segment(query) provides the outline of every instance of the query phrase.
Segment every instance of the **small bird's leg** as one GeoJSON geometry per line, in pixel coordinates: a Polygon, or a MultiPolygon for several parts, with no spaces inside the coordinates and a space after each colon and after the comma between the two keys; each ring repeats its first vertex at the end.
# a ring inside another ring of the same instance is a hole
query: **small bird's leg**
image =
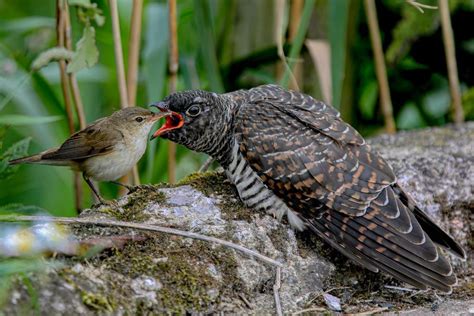
{"type": "Polygon", "coordinates": [[[128,191],[132,191],[134,188],[135,187],[126,184],[120,183],[122,182],[114,181],[109,181],[110,183],[120,186],[125,187],[128,191]]]}
{"type": "Polygon", "coordinates": [[[94,194],[97,198],[101,204],[105,204],[106,202],[100,195],[91,181],[85,174],[86,173],[83,173],[83,177],[86,182],[93,192],[94,194]]]}

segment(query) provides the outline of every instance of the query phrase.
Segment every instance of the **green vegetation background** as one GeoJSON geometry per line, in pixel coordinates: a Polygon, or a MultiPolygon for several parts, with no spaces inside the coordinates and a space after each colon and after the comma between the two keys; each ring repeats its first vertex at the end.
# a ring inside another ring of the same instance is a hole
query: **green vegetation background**
{"type": "MultiPolygon", "coordinates": [[[[0,112],[0,214],[11,211],[13,203],[40,206],[55,215],[74,216],[72,174],[68,169],[43,166],[21,166],[15,170],[7,169],[5,162],[13,157],[40,151],[60,144],[68,135],[67,122],[61,93],[58,63],[53,63],[35,73],[30,73],[32,61],[42,52],[56,45],[55,21],[56,1],[0,1],[0,105],[10,94],[12,98],[0,112]]],[[[220,92],[278,82],[276,71],[278,59],[275,37],[274,0],[179,0],[178,5],[179,69],[178,90],[198,88],[220,92]]],[[[451,120],[450,100],[438,10],[427,10],[422,14],[403,0],[377,0],[379,21],[382,34],[395,117],[398,129],[409,129],[448,124],[451,120]]],[[[383,119],[378,104],[378,90],[372,54],[362,0],[317,0],[306,37],[327,40],[333,48],[331,65],[333,105],[340,109],[345,119],[367,136],[383,132],[383,119]]],[[[166,1],[148,1],[144,4],[137,104],[143,106],[161,99],[167,94],[168,26],[166,1]]],[[[95,1],[105,17],[105,25],[96,28],[96,41],[100,53],[98,64],[77,73],[88,123],[119,109],[110,14],[106,0],[95,1]]],[[[474,119],[474,30],[471,26],[474,19],[474,0],[451,0],[452,21],[456,42],[456,51],[466,119],[474,119]]],[[[158,140],[151,143],[139,166],[141,181],[147,184],[167,180],[166,141],[158,140]]],[[[303,66],[302,90],[318,98],[322,98],[316,70],[304,46],[301,55],[303,66]]],[[[178,147],[178,179],[197,170],[207,157],[178,147]]],[[[126,62],[132,0],[119,0],[123,47],[126,62]]],[[[73,42],[77,42],[82,35],[83,25],[78,22],[76,9],[71,7],[73,42]]],[[[117,188],[103,183],[100,187],[107,198],[115,197],[117,188]]],[[[89,190],[85,187],[85,205],[91,204],[89,190]]],[[[435,5],[437,1],[421,1],[435,5]]]]}

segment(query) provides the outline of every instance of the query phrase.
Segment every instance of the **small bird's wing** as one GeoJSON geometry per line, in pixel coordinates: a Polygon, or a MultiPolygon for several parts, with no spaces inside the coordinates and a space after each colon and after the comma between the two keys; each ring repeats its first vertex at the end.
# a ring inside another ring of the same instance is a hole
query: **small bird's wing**
{"type": "Polygon", "coordinates": [[[105,128],[102,119],[96,121],[84,129],[72,135],[56,151],[50,152],[42,156],[42,160],[80,160],[96,156],[103,155],[110,153],[119,139],[123,138],[123,134],[119,131],[113,128],[105,128]]]}
{"type": "MultiPolygon", "coordinates": [[[[448,292],[456,280],[448,261],[441,255],[429,236],[432,232],[424,231],[407,203],[401,197],[402,191],[396,184],[396,179],[389,165],[375,152],[370,148],[356,131],[340,119],[336,110],[309,97],[296,92],[289,92],[275,86],[265,86],[250,90],[250,101],[242,106],[237,114],[235,125],[237,138],[241,152],[266,185],[303,219],[309,227],[334,247],[355,261],[373,271],[382,270],[402,280],[424,289],[427,285],[448,292]]],[[[443,239],[449,238],[455,244],[445,232],[443,239]]]]}

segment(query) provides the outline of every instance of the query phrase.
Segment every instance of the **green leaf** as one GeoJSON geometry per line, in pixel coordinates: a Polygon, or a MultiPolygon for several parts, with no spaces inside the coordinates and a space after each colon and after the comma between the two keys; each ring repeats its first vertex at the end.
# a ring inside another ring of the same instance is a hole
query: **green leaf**
{"type": "Polygon", "coordinates": [[[48,212],[44,209],[40,207],[33,205],[26,205],[15,203],[11,203],[13,204],[9,204],[0,206],[0,215],[8,215],[12,214],[27,215],[32,215],[40,213],[46,213],[48,212]]]}
{"type": "MultiPolygon", "coordinates": [[[[438,10],[425,10],[425,13],[421,13],[412,6],[410,5],[403,5],[401,9],[402,18],[395,27],[392,32],[392,41],[386,52],[386,59],[389,64],[393,64],[407,55],[411,48],[411,47],[416,40],[423,36],[430,35],[438,29],[439,25],[439,14],[438,10]]],[[[402,2],[398,1],[396,2],[400,3],[402,2]]]]}
{"type": "Polygon", "coordinates": [[[370,81],[363,87],[359,101],[359,108],[363,117],[366,119],[370,119],[374,118],[375,112],[378,96],[378,86],[377,81],[370,81]]]}
{"type": "Polygon", "coordinates": [[[0,33],[22,33],[40,29],[41,28],[54,28],[56,23],[54,18],[38,16],[32,16],[24,18],[17,18],[4,22],[0,23],[0,33]]]}
{"type": "Polygon", "coordinates": [[[71,62],[67,68],[68,73],[75,73],[84,68],[88,67],[90,68],[98,62],[99,52],[95,42],[95,31],[94,27],[90,26],[86,26],[84,29],[82,38],[78,42],[76,46],[76,52],[75,52],[71,62]]]}
{"type": "Polygon", "coordinates": [[[442,117],[448,113],[450,108],[451,102],[450,94],[447,82],[446,85],[439,88],[435,90],[430,91],[423,97],[422,104],[423,111],[431,117],[431,118],[436,119],[442,117]]]}
{"type": "Polygon", "coordinates": [[[7,128],[4,126],[0,126],[0,149],[2,149],[3,143],[3,139],[5,135],[7,128]]]}
{"type": "Polygon", "coordinates": [[[309,25],[311,17],[315,3],[315,0],[305,0],[303,11],[298,29],[294,40],[292,44],[288,58],[289,64],[289,70],[287,68],[281,81],[281,85],[287,88],[290,80],[290,74],[301,50],[309,25]]]}
{"type": "Polygon", "coordinates": [[[31,138],[26,138],[14,144],[3,153],[0,157],[0,180],[5,179],[12,175],[18,168],[18,166],[9,166],[8,161],[22,157],[28,154],[27,153],[31,138]]]}
{"type": "Polygon", "coordinates": [[[405,104],[402,109],[397,116],[396,122],[396,126],[400,129],[411,129],[418,128],[426,126],[426,123],[421,114],[415,103],[411,102],[405,104]]]}
{"type": "Polygon", "coordinates": [[[344,78],[345,72],[346,62],[347,42],[346,37],[349,18],[350,5],[351,1],[343,0],[331,0],[329,3],[329,18],[328,23],[329,35],[329,39],[331,50],[331,63],[332,85],[332,105],[339,109],[341,105],[344,78]]]}
{"type": "Polygon", "coordinates": [[[93,6],[93,4],[89,1],[91,0],[68,0],[69,5],[74,6],[78,6],[86,8],[92,8],[93,6]]]}
{"type": "Polygon", "coordinates": [[[51,61],[68,60],[72,59],[74,55],[73,52],[63,47],[53,47],[43,52],[35,59],[31,65],[31,70],[36,71],[48,65],[51,61]]]}
{"type": "Polygon", "coordinates": [[[98,26],[103,26],[105,23],[105,17],[98,12],[96,13],[95,13],[93,18],[95,22],[98,26]]]}
{"type": "Polygon", "coordinates": [[[58,268],[62,266],[61,262],[54,261],[50,262],[40,259],[27,258],[25,259],[12,259],[4,260],[0,262],[0,277],[3,277],[14,274],[24,272],[40,271],[47,268],[58,268]]]}
{"type": "Polygon", "coordinates": [[[202,60],[207,73],[207,76],[209,80],[211,90],[217,92],[224,92],[224,87],[221,76],[216,54],[216,48],[213,29],[211,13],[208,1],[195,0],[194,5],[195,11],[194,15],[195,19],[194,20],[201,42],[199,46],[202,60]]]}
{"type": "MultiPolygon", "coordinates": [[[[146,89],[148,103],[155,102],[162,99],[165,95],[166,91],[168,54],[168,14],[167,5],[160,3],[149,3],[145,8],[146,23],[144,27],[145,37],[145,45],[143,51],[143,65],[141,72],[144,76],[144,81],[146,89]],[[156,30],[160,30],[160,36],[157,36],[156,30]]],[[[156,175],[158,168],[163,168],[166,164],[166,157],[162,160],[156,161],[157,157],[156,149],[163,144],[162,140],[157,140],[149,143],[146,155],[146,168],[142,178],[145,183],[149,183],[156,175]]]]}
{"type": "Polygon", "coordinates": [[[42,124],[54,122],[64,119],[60,116],[32,116],[13,114],[6,114],[8,115],[4,115],[0,116],[0,124],[11,125],[23,125],[42,124]]]}

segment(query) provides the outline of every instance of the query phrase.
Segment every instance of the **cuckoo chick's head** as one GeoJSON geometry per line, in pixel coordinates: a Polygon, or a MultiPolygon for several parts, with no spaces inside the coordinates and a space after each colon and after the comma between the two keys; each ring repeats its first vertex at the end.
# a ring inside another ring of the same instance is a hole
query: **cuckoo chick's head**
{"type": "Polygon", "coordinates": [[[214,93],[198,90],[173,93],[161,101],[151,105],[163,112],[169,112],[172,114],[166,117],[165,123],[153,134],[152,138],[161,137],[183,145],[193,150],[208,153],[213,144],[220,139],[228,130],[229,108],[225,103],[225,98],[221,95],[214,93]]]}

